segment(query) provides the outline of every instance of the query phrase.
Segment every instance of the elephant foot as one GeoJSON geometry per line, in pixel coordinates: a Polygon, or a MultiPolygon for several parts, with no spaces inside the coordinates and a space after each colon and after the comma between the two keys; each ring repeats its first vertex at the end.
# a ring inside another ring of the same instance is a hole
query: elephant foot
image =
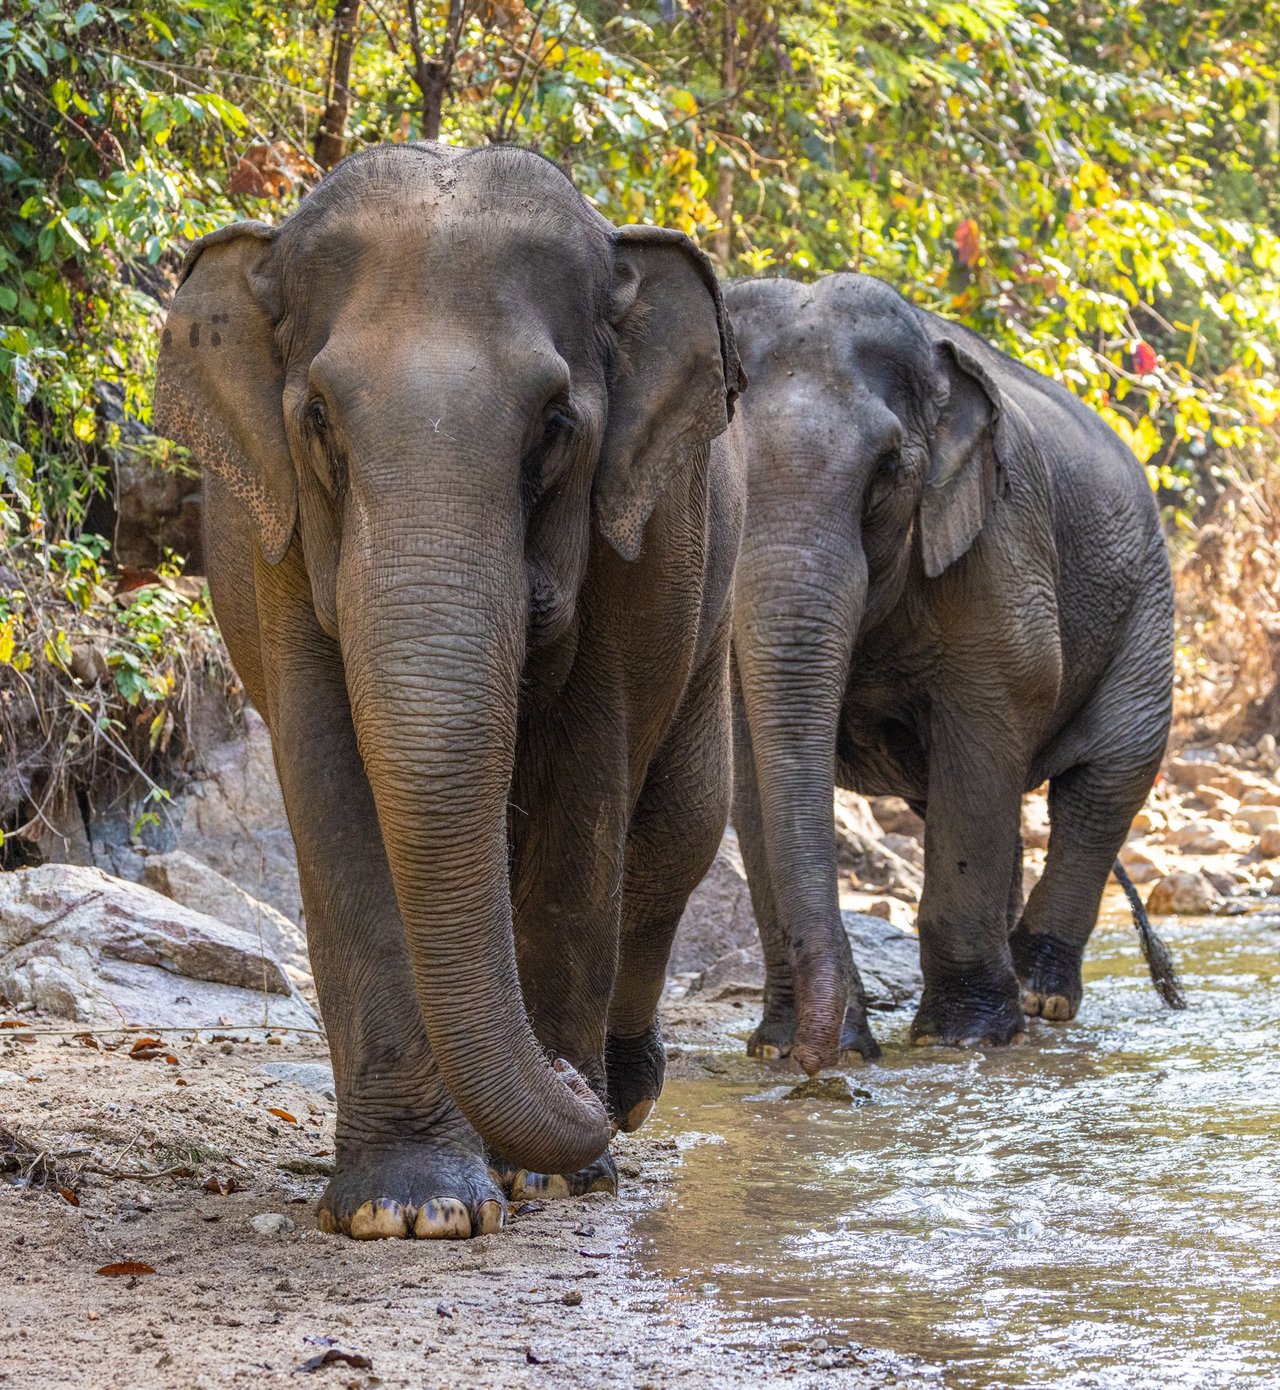
{"type": "Polygon", "coordinates": [[[661,1092],[665,1071],[665,1049],[657,1021],[640,1036],[625,1038],[610,1033],[606,1039],[605,1060],[609,1111],[616,1129],[629,1133],[639,1128],[647,1118],[661,1092]]]}
{"type": "Polygon", "coordinates": [[[543,1174],[520,1169],[511,1177],[510,1194],[513,1201],[553,1199],[584,1196],[588,1193],[601,1192],[616,1196],[618,1189],[618,1171],[612,1155],[607,1151],[590,1165],[572,1174],[543,1174]]]}
{"type": "Polygon", "coordinates": [[[1069,1021],[1077,1015],[1082,996],[1082,954],[1079,949],[1047,933],[1032,934],[1021,922],[1010,938],[1015,967],[1022,986],[1022,1007],[1025,1014],[1057,1022],[1069,1021]]]}
{"type": "Polygon", "coordinates": [[[501,1231],[506,1219],[506,1204],[481,1156],[422,1142],[395,1146],[343,1146],[332,1177],[319,1203],[318,1222],[320,1231],[362,1239],[461,1239],[501,1231]]]}
{"type": "MultiPolygon", "coordinates": [[[[747,1051],[750,1056],[763,1060],[776,1060],[790,1055],[794,1041],[796,1023],[794,1011],[778,1009],[764,1018],[748,1040],[747,1051]]],[[[852,1003],[846,1010],[840,1041],[840,1062],[869,1061],[880,1059],[881,1049],[871,1031],[865,1010],[852,1003]]]]}
{"type": "Polygon", "coordinates": [[[1011,971],[987,982],[962,980],[926,986],[911,1029],[911,1042],[918,1046],[940,1045],[958,1047],[1001,1046],[1023,1042],[1026,1036],[1019,986],[1016,976],[1011,971]]]}

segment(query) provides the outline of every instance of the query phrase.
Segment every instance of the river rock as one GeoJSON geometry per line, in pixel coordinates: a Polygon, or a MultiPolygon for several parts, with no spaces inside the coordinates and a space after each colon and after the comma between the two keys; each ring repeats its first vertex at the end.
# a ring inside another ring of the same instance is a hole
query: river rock
{"type": "Polygon", "coordinates": [[[176,902],[207,914],[261,942],[268,953],[283,964],[300,972],[310,972],[305,935],[297,924],[269,905],[253,897],[232,881],[184,851],[148,855],[144,863],[142,883],[176,902]]]}
{"type": "Polygon", "coordinates": [[[1165,876],[1154,885],[1147,899],[1147,910],[1154,915],[1182,914],[1193,915],[1212,913],[1222,904],[1222,897],[1211,881],[1200,872],[1176,871],[1165,876]]]}
{"type": "Polygon", "coordinates": [[[1280,855],[1280,826],[1267,826],[1261,831],[1258,842],[1258,852],[1261,858],[1273,858],[1280,855]]]}
{"type": "Polygon", "coordinates": [[[95,868],[52,864],[0,874],[0,991],[15,1004],[26,1004],[86,1025],[100,1027],[195,1028],[269,1025],[283,1028],[319,1026],[315,1013],[293,988],[280,962],[260,950],[258,941],[212,917],[176,903],[142,885],[115,878],[95,868]]]}

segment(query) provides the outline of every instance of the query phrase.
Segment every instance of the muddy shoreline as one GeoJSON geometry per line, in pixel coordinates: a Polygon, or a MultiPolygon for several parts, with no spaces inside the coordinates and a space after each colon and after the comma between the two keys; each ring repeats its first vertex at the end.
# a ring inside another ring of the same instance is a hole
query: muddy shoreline
{"type": "MultiPolygon", "coordinates": [[[[264,1072],[299,1067],[313,1085],[327,1059],[318,1039],[203,1041],[171,1037],[150,1060],[131,1061],[130,1045],[102,1052],[72,1038],[9,1030],[0,1049],[0,1114],[34,1180],[26,1187],[0,1182],[6,1346],[0,1383],[45,1390],[110,1384],[192,1388],[266,1385],[316,1374],[318,1384],[349,1386],[581,1386],[754,1385],[780,1378],[792,1386],[924,1385],[905,1361],[833,1339],[720,1319],[713,1304],[640,1267],[634,1252],[634,1221],[666,1200],[681,1154],[675,1139],[621,1138],[615,1147],[623,1180],[619,1196],[516,1205],[506,1232],[465,1242],[353,1242],[316,1231],[314,1212],[332,1146],[333,1102],[308,1086],[264,1072]],[[155,1274],[101,1275],[100,1268],[125,1261],[150,1266],[155,1274]]],[[[697,1076],[716,1055],[697,1046],[673,1060],[674,1075],[697,1076]]],[[[713,1044],[722,1026],[710,1016],[692,1041],[713,1044]]],[[[728,1025],[737,1010],[719,1009],[728,1025]]]]}

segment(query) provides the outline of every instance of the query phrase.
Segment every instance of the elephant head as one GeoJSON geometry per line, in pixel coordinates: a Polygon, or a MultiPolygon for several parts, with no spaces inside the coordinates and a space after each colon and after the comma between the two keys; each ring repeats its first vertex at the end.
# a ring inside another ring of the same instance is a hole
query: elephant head
{"type": "Polygon", "coordinates": [[[356,735],[377,809],[426,1027],[441,1073],[461,1110],[493,1148],[539,1172],[570,1172],[599,1155],[609,1137],[602,1107],[576,1073],[554,1069],[536,1041],[521,1003],[513,943],[506,825],[523,669],[530,648],[574,640],[576,607],[596,544],[633,559],[665,485],[694,449],[726,429],[739,381],[733,340],[709,263],[682,234],[647,227],[615,228],[594,212],[555,165],[527,152],[497,146],[468,152],[424,145],[375,148],[346,160],[278,228],[248,221],[205,236],[188,251],[163,337],[155,404],[156,427],[184,445],[237,496],[252,519],[260,565],[273,566],[300,546],[319,626],[341,654],[356,735]]]}
{"type": "Polygon", "coordinates": [[[915,564],[927,581],[947,582],[999,505],[1011,432],[1023,426],[960,329],[930,329],[929,321],[886,285],[863,275],[833,275],[808,285],[785,280],[742,281],[725,292],[752,389],[744,414],[749,454],[748,517],[735,588],[735,657],[748,714],[774,889],[791,934],[797,1010],[796,1059],[811,1069],[835,1061],[850,975],[837,897],[829,802],[839,718],[855,648],[899,602],[915,564]]]}

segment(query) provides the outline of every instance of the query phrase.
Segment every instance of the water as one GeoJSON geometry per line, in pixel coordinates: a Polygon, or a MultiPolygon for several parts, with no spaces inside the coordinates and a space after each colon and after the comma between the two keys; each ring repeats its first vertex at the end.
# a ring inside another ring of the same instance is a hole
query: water
{"type": "Polygon", "coordinates": [[[1166,925],[1191,1007],[1181,1014],[1163,1009],[1146,980],[1132,931],[1116,914],[1094,934],[1081,1019],[1063,1027],[1035,1021],[1026,1047],[978,1054],[909,1048],[906,1014],[878,1015],[884,1062],[847,1072],[851,1085],[871,1094],[854,1104],[777,1099],[778,1082],[799,1078],[743,1059],[719,1078],[670,1084],[654,1121],[685,1148],[673,1198],[641,1223],[638,1246],[642,1262],[718,1305],[724,1316],[918,1356],[946,1387],[1054,1386],[1067,1388],[1280,1386],[1280,916],[1208,919],[1166,925]]]}

